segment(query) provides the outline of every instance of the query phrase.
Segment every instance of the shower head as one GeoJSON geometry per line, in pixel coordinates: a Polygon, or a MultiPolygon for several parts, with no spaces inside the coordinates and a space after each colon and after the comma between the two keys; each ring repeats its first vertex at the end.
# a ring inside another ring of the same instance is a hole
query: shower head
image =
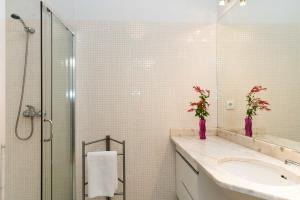
{"type": "Polygon", "coordinates": [[[20,16],[16,15],[17,14],[13,14],[10,16],[14,19],[20,20],[21,19],[20,16]]]}
{"type": "Polygon", "coordinates": [[[20,16],[16,14],[12,14],[11,16],[12,18],[20,21],[24,27],[25,29],[27,27],[24,21],[20,16]]]}
{"type": "Polygon", "coordinates": [[[19,15],[15,14],[11,14],[11,17],[14,19],[19,20],[22,24],[24,28],[25,32],[33,34],[34,32],[35,34],[35,29],[27,26],[24,21],[19,15]]]}

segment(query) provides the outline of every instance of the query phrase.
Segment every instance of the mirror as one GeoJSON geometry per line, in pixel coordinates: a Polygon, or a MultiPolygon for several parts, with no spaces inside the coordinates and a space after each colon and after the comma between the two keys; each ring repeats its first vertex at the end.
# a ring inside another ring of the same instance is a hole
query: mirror
{"type": "Polygon", "coordinates": [[[252,121],[253,137],[284,146],[300,151],[300,65],[300,0],[247,0],[246,6],[240,6],[239,0],[221,16],[218,21],[217,30],[217,52],[218,60],[217,64],[218,76],[218,124],[219,128],[232,131],[241,134],[245,134],[245,121],[247,106],[246,96],[254,86],[260,85],[268,89],[255,94],[256,96],[269,102],[271,111],[257,111],[257,115],[252,117],[252,121]]]}

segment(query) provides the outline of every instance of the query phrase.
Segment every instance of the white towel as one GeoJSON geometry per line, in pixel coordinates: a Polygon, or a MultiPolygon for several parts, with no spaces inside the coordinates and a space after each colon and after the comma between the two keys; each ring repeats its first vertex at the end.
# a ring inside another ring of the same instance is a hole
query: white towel
{"type": "Polygon", "coordinates": [[[117,151],[105,151],[101,152],[90,152],[87,154],[88,186],[88,198],[103,197],[113,197],[115,192],[118,187],[118,180],[117,167],[118,163],[117,158],[117,151]]]}

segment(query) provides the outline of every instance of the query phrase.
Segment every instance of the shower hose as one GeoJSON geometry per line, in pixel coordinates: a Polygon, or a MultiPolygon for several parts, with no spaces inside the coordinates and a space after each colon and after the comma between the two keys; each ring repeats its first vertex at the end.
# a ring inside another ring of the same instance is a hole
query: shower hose
{"type": "Polygon", "coordinates": [[[19,132],[18,131],[19,124],[21,113],[22,106],[23,104],[24,94],[26,79],[27,70],[28,60],[28,55],[29,41],[30,33],[28,32],[26,32],[26,47],[25,52],[24,63],[23,76],[21,93],[20,98],[19,104],[17,117],[15,125],[15,136],[20,140],[24,141],[28,140],[32,137],[34,129],[34,115],[32,115],[30,116],[31,124],[31,129],[29,135],[25,137],[20,136],[19,132]]]}

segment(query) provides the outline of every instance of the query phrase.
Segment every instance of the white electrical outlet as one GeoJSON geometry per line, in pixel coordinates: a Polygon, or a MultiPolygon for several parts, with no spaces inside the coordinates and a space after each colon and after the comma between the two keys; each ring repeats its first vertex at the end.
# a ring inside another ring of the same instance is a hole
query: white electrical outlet
{"type": "Polygon", "coordinates": [[[234,110],[235,106],[233,101],[227,101],[226,104],[226,110],[234,110]]]}

